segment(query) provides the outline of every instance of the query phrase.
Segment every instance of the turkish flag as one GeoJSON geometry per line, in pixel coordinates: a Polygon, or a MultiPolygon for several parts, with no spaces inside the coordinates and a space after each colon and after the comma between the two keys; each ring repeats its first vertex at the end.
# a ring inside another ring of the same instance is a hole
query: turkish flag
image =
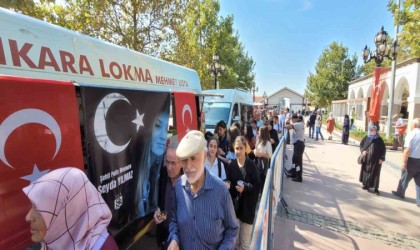
{"type": "Polygon", "coordinates": [[[70,82],[64,82],[4,76],[0,76],[0,183],[0,210],[5,212],[0,212],[0,249],[24,249],[31,244],[29,225],[25,220],[25,216],[30,207],[30,202],[24,194],[22,188],[28,185],[38,177],[54,169],[62,167],[75,167],[83,169],[83,163],[78,108],[74,84],[70,82]]]}
{"type": "Polygon", "coordinates": [[[175,105],[176,123],[179,142],[190,130],[198,130],[197,111],[195,97],[194,93],[180,92],[174,91],[175,105]]]}
{"type": "Polygon", "coordinates": [[[373,77],[373,82],[371,88],[371,94],[372,92],[370,104],[369,115],[371,122],[378,122],[380,118],[380,111],[382,103],[382,100],[386,84],[385,80],[387,75],[386,73],[390,70],[388,68],[384,67],[376,67],[374,68],[373,77]]]}

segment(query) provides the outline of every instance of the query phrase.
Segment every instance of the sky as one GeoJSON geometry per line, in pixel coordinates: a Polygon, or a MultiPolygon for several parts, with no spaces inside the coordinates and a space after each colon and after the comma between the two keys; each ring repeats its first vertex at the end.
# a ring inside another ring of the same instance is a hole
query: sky
{"type": "Polygon", "coordinates": [[[357,54],[359,66],[364,63],[360,53],[366,44],[371,50],[375,47],[373,40],[375,35],[383,27],[391,37],[395,37],[395,29],[392,15],[387,9],[388,0],[239,0],[220,0],[221,7],[220,12],[221,16],[234,15],[234,28],[238,33],[245,49],[255,62],[256,83],[258,87],[256,95],[261,96],[265,90],[268,96],[285,86],[303,94],[309,72],[315,73],[314,68],[322,52],[331,43],[335,41],[343,44],[349,51],[349,55],[357,54]]]}

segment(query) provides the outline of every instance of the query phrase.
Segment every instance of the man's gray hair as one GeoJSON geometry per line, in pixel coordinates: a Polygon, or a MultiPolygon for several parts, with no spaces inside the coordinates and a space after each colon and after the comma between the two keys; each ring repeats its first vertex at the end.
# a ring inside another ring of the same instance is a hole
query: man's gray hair
{"type": "Polygon", "coordinates": [[[413,121],[414,127],[416,128],[420,128],[420,118],[415,118],[413,121]]]}

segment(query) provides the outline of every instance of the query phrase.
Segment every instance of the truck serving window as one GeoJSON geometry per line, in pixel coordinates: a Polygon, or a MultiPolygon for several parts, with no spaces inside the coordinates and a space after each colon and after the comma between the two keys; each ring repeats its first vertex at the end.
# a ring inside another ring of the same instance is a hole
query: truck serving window
{"type": "Polygon", "coordinates": [[[205,115],[205,119],[206,129],[210,129],[215,127],[215,126],[220,120],[224,120],[227,124],[229,117],[231,107],[231,103],[211,102],[206,102],[203,107],[205,115]]]}

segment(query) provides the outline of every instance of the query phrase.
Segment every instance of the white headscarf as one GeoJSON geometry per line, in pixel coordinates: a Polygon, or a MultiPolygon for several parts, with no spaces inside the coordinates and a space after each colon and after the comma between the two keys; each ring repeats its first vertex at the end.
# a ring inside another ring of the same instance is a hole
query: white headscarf
{"type": "Polygon", "coordinates": [[[47,227],[47,232],[42,243],[42,249],[91,249],[99,237],[106,229],[112,217],[111,211],[99,193],[93,185],[88,179],[84,172],[79,169],[69,167],[55,170],[43,176],[33,183],[23,189],[24,192],[35,206],[43,218],[47,227]]]}
{"type": "Polygon", "coordinates": [[[329,114],[329,119],[334,119],[333,114],[331,111],[329,114]]]}

